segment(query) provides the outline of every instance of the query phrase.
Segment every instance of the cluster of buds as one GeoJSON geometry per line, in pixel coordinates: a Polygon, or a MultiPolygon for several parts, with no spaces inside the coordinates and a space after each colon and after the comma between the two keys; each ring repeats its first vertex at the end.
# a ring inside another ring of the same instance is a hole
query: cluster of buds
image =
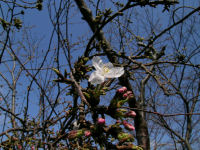
{"type": "Polygon", "coordinates": [[[133,95],[132,91],[127,91],[127,92],[123,94],[123,98],[128,99],[129,99],[133,97],[133,95]]]}
{"type": "Polygon", "coordinates": [[[68,133],[68,139],[71,140],[76,139],[74,138],[79,138],[83,136],[88,137],[91,135],[91,132],[88,130],[84,128],[83,129],[79,129],[80,127],[80,122],[79,124],[77,120],[76,119],[73,123],[73,130],[68,133]]]}
{"type": "Polygon", "coordinates": [[[126,87],[122,87],[118,89],[117,92],[121,94],[123,94],[123,98],[126,98],[124,99],[128,98],[128,99],[132,97],[133,97],[133,95],[132,91],[127,91],[127,88],[126,87]]]}
{"type": "MultiPolygon", "coordinates": [[[[115,114],[117,118],[121,118],[122,120],[122,116],[124,118],[129,118],[127,117],[134,118],[136,117],[136,115],[135,111],[129,110],[131,111],[129,111],[125,109],[120,108],[121,106],[131,98],[133,97],[133,95],[132,91],[127,91],[127,88],[126,87],[122,87],[116,91],[119,93],[124,95],[123,96],[124,100],[118,100],[117,104],[117,108],[119,109],[117,109],[115,114]]],[[[125,129],[129,130],[130,131],[136,130],[135,129],[135,127],[126,121],[122,121],[122,123],[125,129]]]]}
{"type": "Polygon", "coordinates": [[[133,95],[132,91],[127,91],[127,88],[126,87],[122,87],[118,89],[117,92],[117,93],[121,94],[123,98],[128,100],[129,99],[133,97],[133,95]]]}
{"type": "Polygon", "coordinates": [[[73,140],[73,139],[82,137],[83,136],[87,137],[91,136],[91,131],[82,129],[78,130],[73,130],[69,132],[68,137],[69,140],[73,140]]]}
{"type": "Polygon", "coordinates": [[[127,88],[125,87],[121,87],[121,88],[117,90],[117,92],[122,94],[126,92],[127,90],[127,88]]]}
{"type": "MultiPolygon", "coordinates": [[[[84,128],[83,129],[79,129],[79,125],[81,125],[77,123],[77,122],[76,120],[73,124],[73,130],[68,133],[68,139],[71,140],[82,137],[82,136],[89,137],[90,137],[92,133],[91,131],[84,128]]],[[[103,118],[98,118],[97,123],[97,124],[101,126],[105,125],[105,119],[103,118]]]]}
{"type": "Polygon", "coordinates": [[[122,87],[118,89],[116,94],[114,98],[112,99],[109,107],[111,108],[115,107],[113,108],[121,108],[121,106],[125,104],[125,103],[129,101],[129,99],[133,97],[133,95],[132,91],[127,91],[127,88],[126,87],[122,87]]]}

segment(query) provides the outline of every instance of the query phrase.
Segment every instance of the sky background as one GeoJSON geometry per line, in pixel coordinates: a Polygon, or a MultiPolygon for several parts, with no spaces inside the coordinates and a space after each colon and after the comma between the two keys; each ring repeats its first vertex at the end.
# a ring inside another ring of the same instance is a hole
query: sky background
{"type": "MultiPolygon", "coordinates": [[[[40,45],[39,50],[45,49],[44,50],[48,49],[49,41],[50,37],[52,33],[53,29],[52,25],[50,21],[46,3],[44,3],[44,7],[42,11],[34,10],[36,9],[29,10],[25,10],[25,13],[23,17],[21,17],[23,22],[23,25],[27,26],[31,26],[33,27],[31,31],[31,37],[34,41],[39,39],[40,45]]],[[[145,37],[146,32],[146,28],[151,28],[151,27],[146,27],[144,23],[144,22],[150,18],[151,18],[157,26],[156,22],[158,21],[162,22],[160,30],[161,29],[162,29],[169,25],[171,22],[166,18],[168,17],[167,13],[161,13],[163,8],[164,7],[159,7],[159,8],[152,11],[146,10],[145,12],[143,9],[139,8],[134,11],[133,10],[134,14],[139,13],[144,15],[144,16],[149,13],[149,17],[140,19],[140,22],[136,22],[138,23],[143,27],[141,28],[137,28],[138,24],[135,24],[136,20],[133,23],[132,28],[136,30],[140,35],[144,35],[145,37]],[[157,16],[152,18],[151,17],[153,16],[157,16]]],[[[88,38],[91,36],[91,32],[88,27],[84,20],[82,20],[77,8],[74,7],[74,9],[70,14],[69,32],[71,33],[71,38],[73,44],[73,42],[82,41],[81,37],[88,38]]],[[[39,93],[31,93],[32,104],[33,103],[34,104],[31,108],[31,112],[34,114],[38,108],[38,101],[35,101],[35,97],[39,95],[39,93]]],[[[194,6],[199,5],[199,1],[194,1],[186,0],[188,1],[184,1],[186,5],[192,5],[194,6]]],[[[24,36],[24,32],[20,31],[19,31],[17,36],[22,37],[24,36]]],[[[52,45],[56,47],[57,47],[56,38],[55,36],[52,45]]],[[[17,90],[23,94],[21,95],[25,94],[24,88],[22,88],[17,90]]],[[[80,53],[77,53],[75,50],[73,53],[73,57],[77,57],[80,53]]],[[[79,50],[79,48],[84,50],[86,48],[84,47],[80,47],[78,46],[74,48],[79,50]]],[[[111,27],[110,26],[105,28],[108,34],[109,32],[111,27]]],[[[112,43],[114,43],[118,44],[118,40],[116,36],[116,41],[112,41],[112,43]]],[[[26,80],[25,82],[23,77],[22,79],[21,77],[20,82],[24,82],[25,84],[26,85],[26,80]]],[[[185,13],[181,15],[176,17],[179,18],[183,15],[184,17],[185,13]]],[[[3,89],[1,89],[1,92],[4,93],[3,89]]],[[[65,60],[61,63],[65,64],[65,60]]],[[[2,119],[0,116],[0,123],[2,119]]],[[[152,28],[155,27],[152,24],[152,28]]],[[[106,99],[108,98],[104,97],[106,101],[106,99]]],[[[50,56],[49,59],[51,59],[50,56]]],[[[19,102],[21,102],[20,99],[19,102]]],[[[180,6],[182,5],[181,3],[180,6]]],[[[140,17],[142,16],[137,16],[140,17]]],[[[5,68],[0,68],[3,69],[5,68]]]]}

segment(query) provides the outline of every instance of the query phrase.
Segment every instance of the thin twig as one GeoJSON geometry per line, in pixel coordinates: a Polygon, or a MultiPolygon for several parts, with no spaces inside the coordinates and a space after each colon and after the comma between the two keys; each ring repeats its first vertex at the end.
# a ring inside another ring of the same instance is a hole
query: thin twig
{"type": "Polygon", "coordinates": [[[126,107],[122,107],[120,108],[125,108],[131,110],[144,111],[144,112],[153,114],[164,117],[180,116],[185,115],[183,116],[194,115],[200,115],[200,113],[183,113],[169,114],[164,114],[157,112],[149,111],[144,109],[134,108],[126,107]]]}
{"type": "Polygon", "coordinates": [[[81,99],[89,108],[90,106],[90,105],[87,101],[82,91],[80,86],[76,81],[74,78],[75,77],[71,74],[73,73],[70,73],[70,78],[71,76],[72,81],[74,84],[81,99]]]}

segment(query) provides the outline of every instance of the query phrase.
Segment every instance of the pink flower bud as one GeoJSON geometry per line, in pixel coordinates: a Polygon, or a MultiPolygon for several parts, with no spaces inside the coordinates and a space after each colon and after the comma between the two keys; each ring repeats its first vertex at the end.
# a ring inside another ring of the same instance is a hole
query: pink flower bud
{"type": "Polygon", "coordinates": [[[127,91],[127,88],[125,87],[122,87],[116,91],[120,93],[121,93],[121,94],[127,91]]]}
{"type": "Polygon", "coordinates": [[[92,134],[91,133],[89,130],[85,130],[87,131],[84,131],[84,135],[87,137],[88,137],[92,134]]]}
{"type": "Polygon", "coordinates": [[[135,127],[126,121],[124,121],[122,122],[124,126],[127,130],[131,131],[135,130],[135,127]]]}
{"type": "Polygon", "coordinates": [[[17,148],[21,150],[22,148],[22,146],[21,145],[17,145],[17,148]]]}
{"type": "Polygon", "coordinates": [[[126,92],[128,95],[132,94],[132,91],[128,91],[126,92]]]}
{"type": "Polygon", "coordinates": [[[135,111],[130,111],[126,113],[126,117],[130,117],[134,118],[136,115],[135,111]]]}
{"type": "Polygon", "coordinates": [[[133,95],[132,91],[127,91],[124,95],[123,93],[123,98],[129,98],[133,97],[133,95]]]}
{"type": "Polygon", "coordinates": [[[31,147],[31,150],[35,150],[35,148],[33,144],[31,147]]]}
{"type": "Polygon", "coordinates": [[[124,95],[123,93],[123,98],[127,98],[128,96],[128,94],[126,92],[124,95]]]}
{"type": "Polygon", "coordinates": [[[105,124],[105,119],[103,118],[98,118],[98,124],[102,125],[105,124]]]}

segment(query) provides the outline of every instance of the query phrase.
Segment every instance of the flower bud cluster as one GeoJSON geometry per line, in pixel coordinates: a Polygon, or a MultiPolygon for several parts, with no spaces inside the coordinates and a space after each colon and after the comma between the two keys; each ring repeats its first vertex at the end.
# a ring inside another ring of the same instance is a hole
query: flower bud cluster
{"type": "Polygon", "coordinates": [[[127,91],[127,92],[123,94],[123,98],[128,99],[129,99],[133,97],[133,95],[132,91],[127,91]]]}
{"type": "Polygon", "coordinates": [[[125,87],[121,87],[121,88],[117,90],[117,92],[122,94],[126,92],[127,90],[127,88],[125,87]]]}
{"type": "Polygon", "coordinates": [[[122,87],[118,89],[117,92],[121,94],[123,94],[123,98],[125,99],[129,99],[133,97],[133,95],[132,91],[127,91],[127,88],[126,87],[122,87]]]}
{"type": "Polygon", "coordinates": [[[91,136],[92,132],[91,134],[91,131],[84,129],[80,129],[78,130],[73,130],[68,133],[68,139],[70,140],[74,140],[72,139],[78,138],[83,136],[87,137],[91,136]]]}
{"type": "MultiPolygon", "coordinates": [[[[118,100],[117,105],[118,103],[116,111],[116,116],[122,120],[121,124],[125,127],[124,128],[130,131],[136,130],[135,129],[135,127],[131,124],[124,120],[123,120],[123,118],[135,118],[136,116],[136,115],[135,111],[130,110],[129,112],[127,109],[125,109],[119,108],[126,102],[128,102],[126,101],[133,97],[133,95],[132,91],[127,91],[127,88],[126,87],[122,87],[118,89],[117,92],[121,94],[123,94],[123,96],[122,97],[126,100],[118,100]]],[[[119,124],[120,122],[118,121],[117,123],[119,124]]]]}

